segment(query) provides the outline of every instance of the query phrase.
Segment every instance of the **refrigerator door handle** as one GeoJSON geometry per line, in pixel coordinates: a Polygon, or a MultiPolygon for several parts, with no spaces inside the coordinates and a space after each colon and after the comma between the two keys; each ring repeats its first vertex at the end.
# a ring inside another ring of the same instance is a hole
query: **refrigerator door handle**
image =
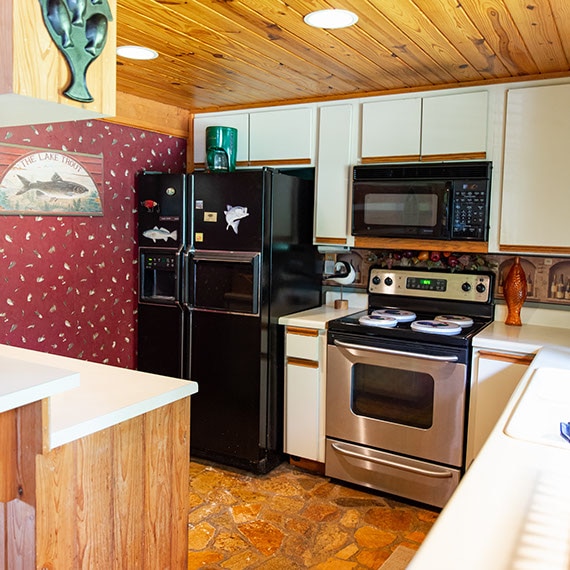
{"type": "Polygon", "coordinates": [[[259,268],[259,262],[260,252],[250,252],[216,251],[201,252],[195,251],[193,257],[195,262],[205,261],[241,263],[251,263],[256,264],[259,268]]]}
{"type": "Polygon", "coordinates": [[[184,307],[188,307],[192,305],[193,287],[191,265],[191,251],[186,251],[181,254],[182,262],[182,267],[181,272],[182,278],[180,298],[181,303],[184,307]]]}
{"type": "Polygon", "coordinates": [[[260,311],[261,295],[261,278],[260,271],[261,273],[260,255],[258,254],[253,257],[252,261],[253,267],[253,313],[258,315],[260,311]]]}

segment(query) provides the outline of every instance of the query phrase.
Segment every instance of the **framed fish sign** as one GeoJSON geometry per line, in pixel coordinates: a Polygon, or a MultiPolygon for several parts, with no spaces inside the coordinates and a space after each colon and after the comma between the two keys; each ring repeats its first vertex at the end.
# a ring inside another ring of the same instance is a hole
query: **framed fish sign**
{"type": "Polygon", "coordinates": [[[99,188],[102,188],[103,170],[103,155],[93,155],[36,149],[11,145],[0,145],[0,215],[50,215],[103,216],[103,205],[99,188]]]}

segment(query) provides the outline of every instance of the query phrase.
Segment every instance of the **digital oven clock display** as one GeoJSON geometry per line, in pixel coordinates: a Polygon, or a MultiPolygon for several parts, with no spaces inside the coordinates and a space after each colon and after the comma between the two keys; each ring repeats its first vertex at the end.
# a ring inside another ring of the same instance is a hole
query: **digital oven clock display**
{"type": "Polygon", "coordinates": [[[437,291],[442,292],[446,291],[447,285],[447,279],[418,278],[420,277],[408,277],[406,281],[406,289],[420,290],[437,291]]]}

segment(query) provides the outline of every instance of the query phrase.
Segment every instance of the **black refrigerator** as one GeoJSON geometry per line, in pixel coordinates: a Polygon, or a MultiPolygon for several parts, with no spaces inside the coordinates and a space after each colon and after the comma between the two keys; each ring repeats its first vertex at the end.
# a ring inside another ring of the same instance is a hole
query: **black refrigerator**
{"type": "MultiPolygon", "coordinates": [[[[258,473],[268,472],[281,461],[282,445],[284,367],[284,330],[278,323],[279,316],[318,306],[321,301],[322,260],[312,242],[313,210],[313,181],[274,169],[265,168],[227,173],[193,173],[177,184],[168,177],[162,195],[184,193],[185,214],[180,221],[168,215],[163,224],[156,220],[142,228],[139,214],[140,233],[153,229],[172,234],[176,222],[183,227],[185,238],[176,248],[171,237],[172,273],[171,283],[177,294],[167,303],[150,303],[141,296],[139,308],[139,368],[149,371],[163,371],[169,366],[162,360],[169,359],[178,376],[196,381],[200,389],[192,401],[191,428],[191,453],[195,456],[258,473]],[[163,318],[170,320],[169,332],[161,333],[158,323],[163,318]],[[152,305],[153,315],[145,319],[143,305],[152,305]],[[178,349],[170,346],[170,334],[177,337],[178,349]]],[[[144,182],[150,174],[139,176],[139,202],[158,201],[142,192],[142,187],[156,184],[144,182]]],[[[141,259],[141,288],[145,284],[144,263],[141,259]]],[[[143,255],[150,245],[146,241],[140,250],[143,255]]],[[[164,252],[166,243],[151,249],[164,252]]]]}

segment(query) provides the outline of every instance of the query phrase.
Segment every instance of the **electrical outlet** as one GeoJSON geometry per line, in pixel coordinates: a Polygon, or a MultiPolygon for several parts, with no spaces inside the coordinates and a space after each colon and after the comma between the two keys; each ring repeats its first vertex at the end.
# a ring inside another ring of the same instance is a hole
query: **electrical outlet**
{"type": "Polygon", "coordinates": [[[330,275],[334,273],[335,261],[336,260],[329,260],[325,259],[324,266],[324,271],[325,275],[330,275]]]}

